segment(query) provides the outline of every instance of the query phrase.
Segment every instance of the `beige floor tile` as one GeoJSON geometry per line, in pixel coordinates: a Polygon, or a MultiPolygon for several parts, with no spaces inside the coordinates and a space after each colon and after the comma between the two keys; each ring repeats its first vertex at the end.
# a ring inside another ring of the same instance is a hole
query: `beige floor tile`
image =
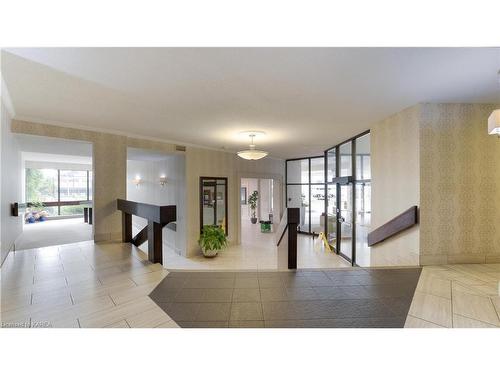
{"type": "Polygon", "coordinates": [[[493,325],[480,321],[466,317],[457,314],[453,314],[453,327],[456,328],[498,328],[494,325],[493,325]]]}
{"type": "Polygon", "coordinates": [[[405,324],[404,328],[447,328],[442,326],[441,326],[409,315],[408,314],[405,324]]]}
{"type": "Polygon", "coordinates": [[[500,326],[500,321],[492,302],[488,297],[474,295],[457,291],[453,293],[453,312],[460,315],[494,325],[500,326]]]}
{"type": "Polygon", "coordinates": [[[423,293],[426,293],[445,298],[451,299],[451,281],[442,279],[437,277],[424,275],[420,277],[417,287],[417,290],[423,293]]]}
{"type": "Polygon", "coordinates": [[[156,282],[133,287],[122,288],[118,290],[112,291],[111,290],[110,295],[115,304],[118,305],[131,301],[135,299],[149,295],[152,291],[157,285],[159,283],[156,282]]]}
{"type": "Polygon", "coordinates": [[[409,311],[409,315],[440,325],[446,327],[452,327],[451,304],[451,300],[425,293],[415,292],[409,311]]]}
{"type": "Polygon", "coordinates": [[[160,282],[168,273],[169,272],[163,269],[162,270],[143,274],[141,275],[137,275],[130,278],[135,282],[135,283],[139,285],[148,284],[154,282],[160,282]]]}
{"type": "Polygon", "coordinates": [[[95,313],[86,314],[79,316],[79,319],[81,327],[103,327],[117,322],[123,320],[157,306],[149,297],[143,297],[129,302],[122,305],[110,307],[95,313]]]}
{"type": "Polygon", "coordinates": [[[131,328],[153,328],[168,322],[172,320],[161,308],[157,307],[151,309],[127,318],[126,320],[131,328]]]}
{"type": "Polygon", "coordinates": [[[103,328],[130,328],[130,326],[128,324],[125,320],[122,320],[112,324],[105,327],[103,328]]]}
{"type": "Polygon", "coordinates": [[[43,309],[35,311],[31,313],[31,318],[37,320],[57,321],[70,319],[74,319],[90,314],[99,312],[115,306],[109,296],[103,296],[70,306],[62,306],[55,308],[54,306],[46,307],[43,309]]]}
{"type": "Polygon", "coordinates": [[[0,311],[4,312],[7,311],[14,310],[31,305],[31,292],[26,292],[28,293],[23,293],[11,296],[6,296],[2,295],[1,300],[0,307],[0,311]]]}

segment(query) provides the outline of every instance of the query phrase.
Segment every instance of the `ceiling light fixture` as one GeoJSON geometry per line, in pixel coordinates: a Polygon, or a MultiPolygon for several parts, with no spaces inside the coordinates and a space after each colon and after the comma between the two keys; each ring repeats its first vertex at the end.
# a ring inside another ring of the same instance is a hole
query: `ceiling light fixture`
{"type": "Polygon", "coordinates": [[[237,152],[237,155],[242,158],[248,160],[258,160],[263,158],[267,156],[268,152],[260,150],[257,150],[255,145],[254,144],[254,138],[255,138],[257,134],[265,134],[262,132],[244,132],[249,134],[248,135],[251,139],[251,144],[249,145],[249,149],[237,152]]]}

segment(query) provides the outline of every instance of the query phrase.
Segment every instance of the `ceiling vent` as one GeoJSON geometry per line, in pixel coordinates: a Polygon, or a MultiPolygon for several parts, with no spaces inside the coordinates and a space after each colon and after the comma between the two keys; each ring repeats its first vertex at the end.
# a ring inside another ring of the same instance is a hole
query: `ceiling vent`
{"type": "Polygon", "coordinates": [[[181,145],[175,145],[175,150],[178,151],[184,152],[186,151],[186,147],[181,145]]]}

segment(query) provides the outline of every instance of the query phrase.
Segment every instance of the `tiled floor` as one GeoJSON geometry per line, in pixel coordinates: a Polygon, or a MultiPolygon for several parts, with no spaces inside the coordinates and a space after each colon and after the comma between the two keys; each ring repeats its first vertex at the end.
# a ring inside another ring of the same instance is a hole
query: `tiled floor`
{"type": "Polygon", "coordinates": [[[1,307],[0,319],[2,327],[157,327],[177,327],[170,317],[147,296],[168,273],[160,264],[152,264],[146,260],[145,254],[129,244],[96,245],[92,242],[83,242],[74,244],[11,252],[1,268],[1,307]]]}
{"type": "MultiPolygon", "coordinates": [[[[177,254],[172,249],[165,249],[165,259],[169,269],[174,270],[277,270],[277,249],[274,243],[275,233],[260,233],[260,225],[242,224],[242,244],[231,246],[221,252],[214,258],[204,258],[201,253],[193,257],[186,258],[177,254]]],[[[309,235],[299,234],[298,241],[297,267],[310,269],[315,268],[350,268],[351,266],[345,259],[324,248],[320,240],[309,235]]]]}
{"type": "Polygon", "coordinates": [[[491,328],[500,327],[500,264],[469,264],[464,265],[429,266],[424,267],[415,293],[405,325],[406,328],[441,327],[470,328],[491,328]]]}
{"type": "Polygon", "coordinates": [[[0,320],[3,327],[179,327],[172,317],[182,326],[277,327],[392,327],[396,326],[417,327],[500,327],[500,264],[435,266],[423,268],[414,296],[413,291],[418,278],[418,271],[414,269],[370,269],[348,268],[324,271],[266,272],[261,270],[252,272],[169,272],[160,265],[148,262],[144,253],[130,244],[95,244],[89,241],[73,244],[12,252],[1,268],[1,295],[0,320]],[[160,308],[149,296],[150,292],[160,308]]]}
{"type": "Polygon", "coordinates": [[[405,269],[377,269],[315,270],[287,272],[171,272],[155,289],[149,296],[182,327],[361,327],[403,327],[420,273],[419,267],[405,269]]]}

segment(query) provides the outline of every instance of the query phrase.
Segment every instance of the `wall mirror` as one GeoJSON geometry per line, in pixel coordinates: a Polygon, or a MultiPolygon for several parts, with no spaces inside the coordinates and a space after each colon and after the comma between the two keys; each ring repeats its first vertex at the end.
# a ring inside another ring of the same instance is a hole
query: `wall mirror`
{"type": "Polygon", "coordinates": [[[227,213],[228,212],[227,199],[227,178],[223,177],[200,177],[200,233],[205,225],[216,225],[221,227],[227,235],[228,232],[227,213]]]}

